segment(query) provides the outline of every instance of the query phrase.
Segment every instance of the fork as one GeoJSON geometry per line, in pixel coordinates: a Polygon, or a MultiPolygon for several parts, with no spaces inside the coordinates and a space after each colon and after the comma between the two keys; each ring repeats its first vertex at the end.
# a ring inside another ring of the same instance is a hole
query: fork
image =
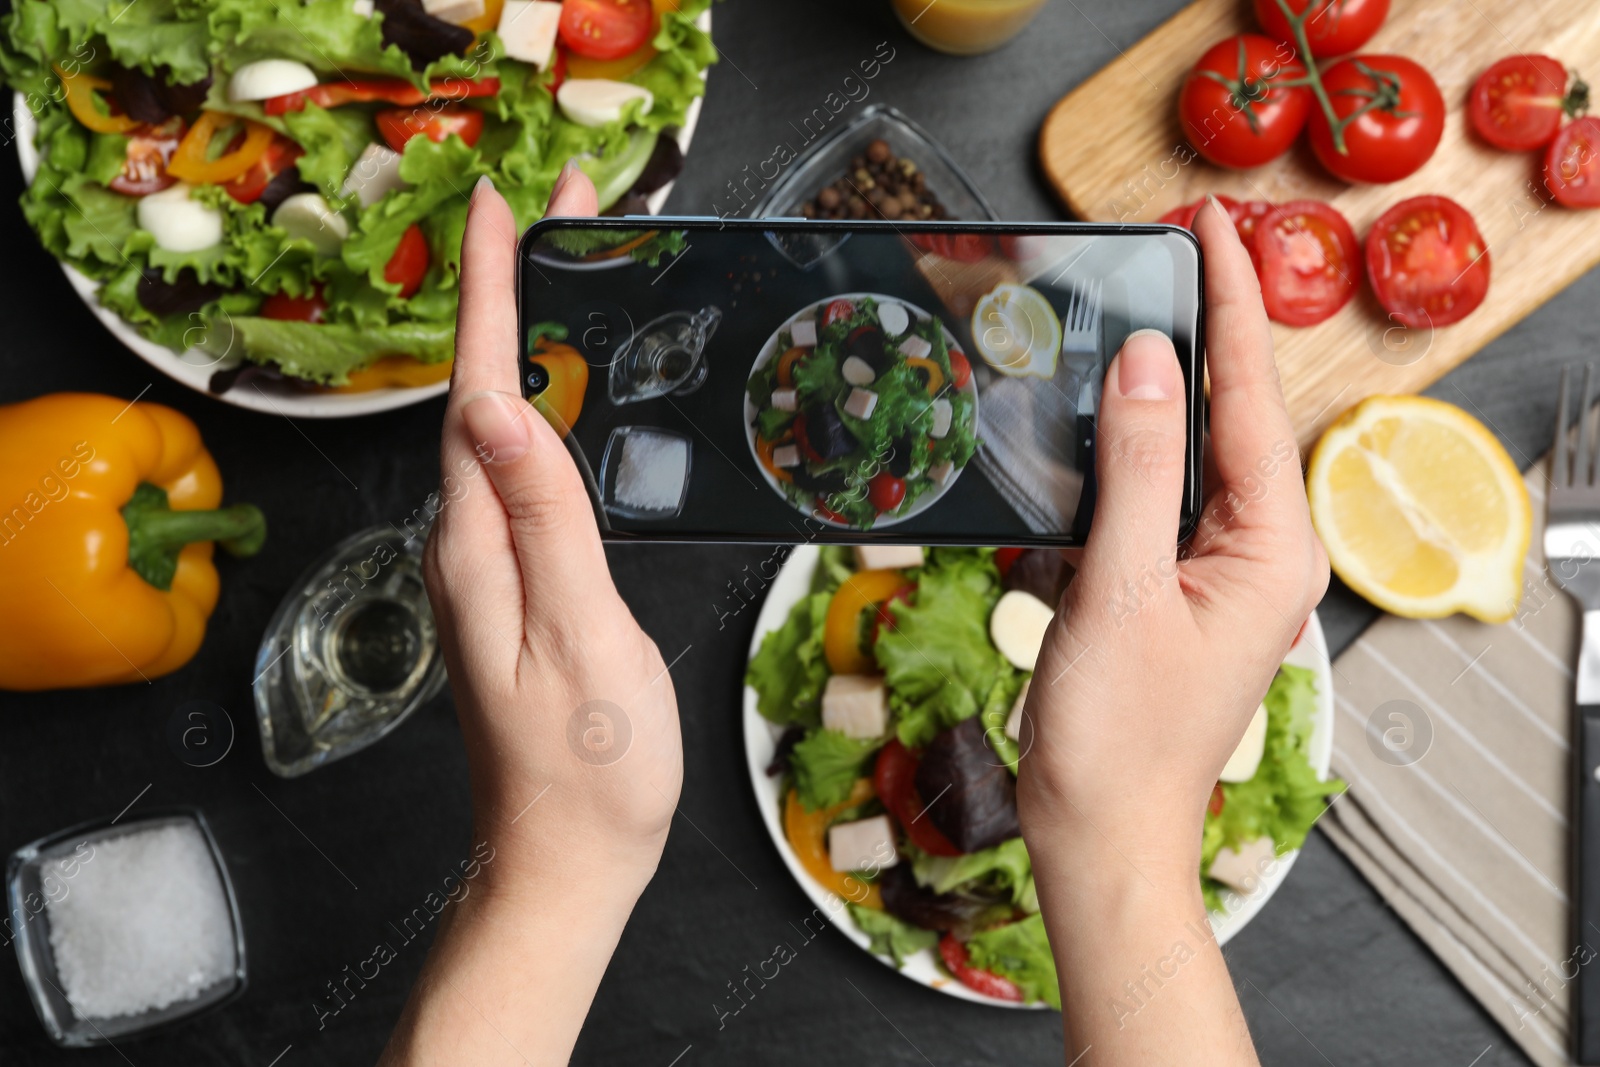
{"type": "MultiPolygon", "coordinates": [[[[1571,863],[1574,882],[1573,936],[1577,945],[1600,944],[1600,567],[1592,566],[1600,557],[1600,479],[1595,456],[1597,440],[1591,428],[1593,366],[1584,366],[1576,448],[1571,447],[1570,402],[1572,367],[1562,369],[1543,545],[1550,575],[1578,604],[1583,613],[1582,637],[1576,670],[1571,863]]],[[[1600,1064],[1600,974],[1593,965],[1578,968],[1573,1006],[1576,1062],[1580,1064],[1600,1064]]]]}
{"type": "Polygon", "coordinates": [[[1102,296],[1103,280],[1097,279],[1075,285],[1065,314],[1062,319],[1063,339],[1061,351],[1063,355],[1090,353],[1098,353],[1100,345],[1100,331],[1102,312],[1102,296]]]}

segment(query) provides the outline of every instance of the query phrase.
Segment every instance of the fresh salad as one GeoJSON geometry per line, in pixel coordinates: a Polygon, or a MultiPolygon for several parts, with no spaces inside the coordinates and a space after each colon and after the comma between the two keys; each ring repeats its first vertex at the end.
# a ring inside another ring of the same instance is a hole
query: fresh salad
{"type": "MultiPolygon", "coordinates": [[[[446,377],[453,346],[460,247],[470,195],[480,176],[490,176],[510,203],[520,229],[540,217],[563,163],[575,157],[599,188],[602,208],[640,212],[643,196],[675,177],[682,154],[665,130],[682,125],[716,49],[694,22],[711,0],[26,0],[16,0],[0,36],[0,69],[37,118],[38,172],[22,199],[24,213],[49,251],[99,283],[99,300],[150,338],[179,352],[197,343],[248,361],[258,374],[342,388],[424,384],[446,377]]],[[[638,254],[659,256],[659,246],[645,240],[638,254]]]]}
{"type": "Polygon", "coordinates": [[[755,454],[768,474],[797,509],[836,524],[863,529],[911,514],[920,500],[947,487],[976,451],[976,396],[969,387],[973,371],[964,353],[948,344],[942,324],[896,301],[860,297],[822,302],[788,324],[778,335],[776,356],[754,370],[746,389],[755,414],[750,428],[755,454]]]}
{"type": "MultiPolygon", "coordinates": [[[[785,727],[769,774],[782,777],[784,832],[798,860],[821,886],[840,895],[874,951],[901,965],[908,956],[930,948],[956,980],[991,998],[1060,1006],[1058,982],[1016,813],[1014,773],[1032,734],[1021,713],[1046,626],[1071,574],[1057,553],[1047,550],[826,546],[809,589],[780,628],[766,634],[746,673],[762,716],[785,727]]],[[[1274,857],[1297,847],[1342,782],[1320,780],[1308,757],[1317,692],[1313,671],[1286,664],[1280,669],[1213,795],[1205,821],[1201,878],[1208,906],[1220,911],[1225,888],[1251,892],[1274,857]]]]}

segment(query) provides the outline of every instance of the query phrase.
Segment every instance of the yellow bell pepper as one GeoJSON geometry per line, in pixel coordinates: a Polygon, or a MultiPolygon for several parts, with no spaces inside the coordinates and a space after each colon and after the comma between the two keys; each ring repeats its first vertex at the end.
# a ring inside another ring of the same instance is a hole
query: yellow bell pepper
{"type": "Polygon", "coordinates": [[[174,177],[192,184],[225,183],[246,174],[270,148],[275,136],[273,129],[261,123],[211,111],[202,111],[200,116],[179,143],[167,165],[167,172],[174,177]],[[218,132],[238,123],[243,123],[244,137],[236,146],[225,148],[219,156],[211,156],[212,143],[218,132]]]}
{"type": "Polygon", "coordinates": [[[0,690],[34,690],[145,681],[178,669],[197,652],[219,593],[212,541],[241,557],[258,551],[266,535],[261,511],[247,504],[216,510],[222,495],[220,474],[192,421],[168,407],[93,394],[61,393],[0,407],[0,587],[0,690]]]}
{"type": "Polygon", "coordinates": [[[945,375],[937,363],[930,359],[919,357],[908,357],[905,362],[911,368],[923,371],[927,377],[926,391],[930,397],[937,397],[944,385],[945,375]]]}
{"type": "Polygon", "coordinates": [[[841,803],[812,812],[806,811],[795,790],[791,789],[786,797],[784,817],[785,834],[798,859],[809,874],[827,889],[856,904],[881,910],[883,906],[880,889],[876,883],[864,881],[851,873],[835,871],[832,866],[826,840],[828,827],[841,812],[866,802],[875,795],[871,780],[863,777],[854,783],[850,796],[841,803]]]}
{"type": "Polygon", "coordinates": [[[530,375],[530,401],[558,433],[565,437],[581,414],[589,379],[588,362],[578,350],[563,342],[567,335],[566,327],[558,323],[540,323],[533,327],[530,337],[530,363],[534,369],[530,375]]]}
{"type": "Polygon", "coordinates": [[[762,465],[777,481],[785,483],[792,482],[793,476],[789,471],[776,465],[774,458],[775,448],[793,441],[793,433],[787,430],[776,439],[768,439],[757,434],[755,446],[758,457],[762,465]]]}
{"type": "Polygon", "coordinates": [[[433,363],[423,363],[408,355],[392,355],[382,357],[366,368],[350,372],[346,385],[328,387],[328,391],[342,393],[366,392],[384,388],[415,388],[446,380],[452,372],[453,360],[445,360],[433,363]]]}
{"type": "Polygon", "coordinates": [[[866,673],[876,668],[875,662],[862,646],[860,616],[867,608],[886,601],[898,590],[908,584],[906,577],[897,570],[870,570],[856,572],[844,580],[831,599],[826,616],[824,632],[824,654],[830,669],[834,674],[855,674],[866,673]]]}
{"type": "Polygon", "coordinates": [[[62,84],[68,109],[83,126],[96,132],[107,133],[128,133],[142,124],[125,114],[120,115],[101,110],[96,94],[112,89],[112,83],[107,79],[91,76],[80,71],[68,72],[58,66],[53,68],[62,84]]]}

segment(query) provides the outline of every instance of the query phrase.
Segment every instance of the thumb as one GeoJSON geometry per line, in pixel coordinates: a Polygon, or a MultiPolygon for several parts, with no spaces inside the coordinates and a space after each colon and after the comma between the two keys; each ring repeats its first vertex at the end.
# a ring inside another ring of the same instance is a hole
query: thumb
{"type": "Polygon", "coordinates": [[[604,581],[609,573],[587,489],[561,438],[531,404],[509,393],[481,392],[468,397],[460,410],[465,430],[505,510],[523,584],[526,622],[531,625],[566,616],[593,596],[595,580],[604,581]]]}
{"type": "Polygon", "coordinates": [[[1171,341],[1159,331],[1145,329],[1131,333],[1106,372],[1096,443],[1097,499],[1083,562],[1084,576],[1121,585],[1146,573],[1168,573],[1176,548],[1185,475],[1187,398],[1184,378],[1171,341]]]}

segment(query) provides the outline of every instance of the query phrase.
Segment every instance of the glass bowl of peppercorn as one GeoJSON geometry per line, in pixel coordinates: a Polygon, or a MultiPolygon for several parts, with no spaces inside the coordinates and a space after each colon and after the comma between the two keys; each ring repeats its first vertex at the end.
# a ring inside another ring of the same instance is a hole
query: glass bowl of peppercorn
{"type": "Polygon", "coordinates": [[[872,104],[849,122],[816,136],[809,120],[799,134],[810,143],[791,146],[798,152],[751,211],[751,217],[784,217],[826,220],[907,221],[952,220],[994,220],[999,217],[951,156],[914,122],[893,107],[872,104]]]}

